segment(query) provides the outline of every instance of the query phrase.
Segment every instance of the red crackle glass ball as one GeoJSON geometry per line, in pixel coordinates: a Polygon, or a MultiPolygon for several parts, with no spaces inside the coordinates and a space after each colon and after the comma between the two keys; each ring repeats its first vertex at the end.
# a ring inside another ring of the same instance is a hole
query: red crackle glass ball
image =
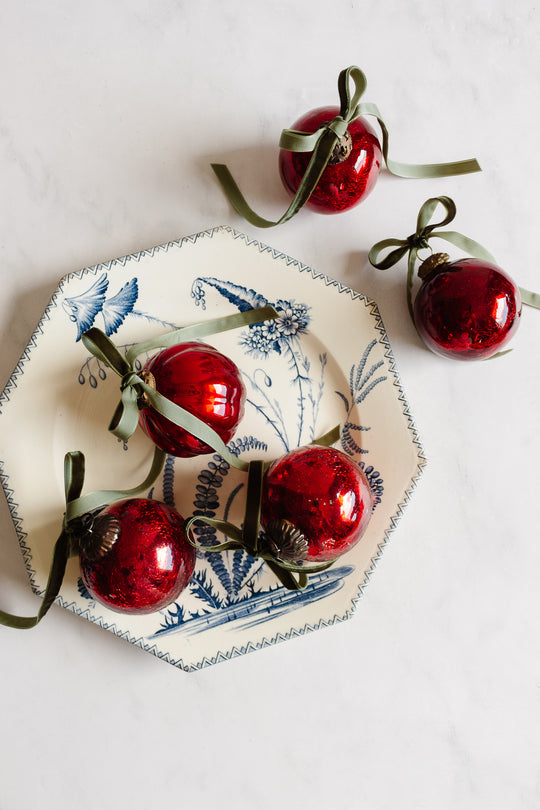
{"type": "Polygon", "coordinates": [[[86,532],[80,539],[80,561],[83,580],[88,590],[95,599],[114,611],[133,614],[146,614],[162,609],[176,599],[189,582],[195,565],[195,551],[185,536],[183,519],[175,510],[158,501],[136,498],[117,502],[103,510],[86,525],[86,532]],[[95,556],[96,541],[102,543],[101,556],[95,556]]]}
{"type": "Polygon", "coordinates": [[[368,524],[372,510],[372,493],[366,477],[358,465],[348,456],[340,450],[316,445],[295,449],[273,463],[266,472],[263,485],[261,524],[263,528],[274,520],[288,521],[303,534],[308,543],[307,560],[320,562],[334,560],[353,547],[361,538],[368,524]]]}
{"type": "Polygon", "coordinates": [[[521,298],[519,289],[509,276],[498,267],[490,263],[471,258],[439,264],[425,276],[414,303],[414,319],[419,333],[425,343],[433,352],[446,357],[462,360],[485,359],[499,352],[513,336],[519,325],[521,313],[521,298]]]}
{"type": "MultiPolygon", "coordinates": [[[[187,342],[160,351],[147,362],[143,372],[149,372],[154,377],[156,390],[161,394],[200,419],[215,430],[225,444],[232,438],[243,415],[246,392],[239,370],[233,361],[208,344],[196,342],[187,342]]],[[[151,406],[141,409],[139,420],[142,427],[156,445],[169,454],[181,457],[191,457],[211,452],[213,448],[158,413],[151,406]]]]}
{"type": "MultiPolygon", "coordinates": [[[[317,185],[305,206],[320,213],[331,214],[347,210],[357,205],[371,192],[377,180],[382,163],[382,154],[379,142],[375,132],[363,118],[359,116],[348,125],[349,143],[335,150],[337,162],[330,162],[325,168],[317,185]]],[[[302,180],[312,155],[307,152],[292,152],[281,148],[279,159],[279,167],[282,180],[286,188],[294,195],[302,180]]],[[[311,111],[295,122],[291,129],[311,133],[332,120],[340,113],[338,107],[322,107],[311,111]]]]}

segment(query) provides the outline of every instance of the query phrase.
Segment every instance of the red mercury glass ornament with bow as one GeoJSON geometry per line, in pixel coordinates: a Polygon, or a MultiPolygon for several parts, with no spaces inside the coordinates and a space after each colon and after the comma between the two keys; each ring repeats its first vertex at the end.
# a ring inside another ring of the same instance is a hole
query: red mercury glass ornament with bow
{"type": "Polygon", "coordinates": [[[271,537],[278,532],[281,523],[286,532],[289,525],[302,535],[307,543],[306,561],[315,562],[333,561],[356,545],[364,533],[371,515],[373,500],[371,490],[365,474],[349,456],[336,448],[312,445],[295,449],[274,462],[267,471],[263,482],[261,516],[261,525],[271,537]]]}
{"type": "MultiPolygon", "coordinates": [[[[342,212],[356,206],[369,195],[375,186],[383,161],[381,147],[375,132],[365,119],[360,117],[351,121],[343,138],[336,144],[327,165],[305,204],[307,208],[320,213],[331,214],[342,212]]],[[[292,195],[296,194],[306,172],[312,153],[298,152],[281,149],[279,157],[279,167],[281,178],[285,186],[292,195]]],[[[322,107],[308,113],[295,122],[292,129],[312,133],[331,121],[339,114],[339,107],[322,107]]]]}
{"type": "MultiPolygon", "coordinates": [[[[210,345],[192,341],[164,349],[149,359],[141,373],[143,379],[165,397],[197,417],[212,428],[226,444],[232,438],[244,413],[246,393],[240,372],[234,362],[210,345]]],[[[212,448],[194,435],[165,417],[149,406],[145,407],[143,400],[139,418],[140,425],[156,445],[169,454],[181,457],[190,457],[211,452],[212,448]]]]}
{"type": "Polygon", "coordinates": [[[212,168],[224,192],[235,209],[249,222],[257,227],[268,228],[288,221],[304,206],[320,213],[338,213],[350,209],[366,198],[374,186],[384,161],[389,172],[400,177],[415,178],[457,175],[480,171],[480,167],[476,159],[471,159],[439,164],[408,164],[391,160],[388,156],[388,131],[376,104],[359,102],[368,84],[365,75],[358,67],[352,66],[339,73],[338,84],[340,107],[323,107],[315,109],[299,118],[291,129],[282,130],[280,141],[279,167],[282,181],[294,198],[284,214],[276,221],[267,219],[257,214],[247,202],[227,167],[223,164],[212,164],[212,168]],[[380,139],[364,117],[373,116],[377,120],[381,133],[380,139]]]}
{"type": "Polygon", "coordinates": [[[186,539],[183,519],[175,510],[160,502],[142,498],[134,498],[117,502],[102,510],[96,515],[86,515],[79,541],[82,578],[90,594],[98,601],[114,611],[132,614],[146,614],[162,609],[176,599],[189,582],[195,566],[195,550],[186,539]]]}
{"type": "Polygon", "coordinates": [[[374,497],[366,475],[350,456],[330,446],[340,437],[340,427],[336,426],[311,445],[294,449],[271,463],[255,460],[249,462],[244,519],[241,527],[215,517],[195,515],[186,522],[186,533],[189,541],[204,554],[242,548],[252,558],[262,558],[286,589],[301,590],[307,586],[310,575],[324,571],[360,541],[366,530],[374,505],[374,497]],[[214,527],[230,539],[213,545],[200,545],[191,534],[192,527],[200,521],[214,527]]]}
{"type": "Polygon", "coordinates": [[[422,206],[418,216],[416,232],[405,239],[383,239],[371,248],[369,258],[372,265],[380,269],[389,269],[408,253],[407,300],[410,314],[419,335],[429,349],[442,356],[459,360],[484,360],[501,353],[518,329],[523,303],[540,309],[540,296],[517,285],[507,273],[498,266],[489,252],[477,242],[455,231],[436,230],[452,221],[456,214],[456,205],[450,197],[442,196],[428,199],[422,206]],[[421,249],[430,248],[429,240],[437,236],[474,255],[452,261],[447,253],[433,253],[420,264],[418,272],[421,283],[413,301],[413,286],[416,260],[421,249]],[[441,222],[429,224],[438,204],[447,212],[441,222]],[[382,260],[378,256],[387,248],[393,248],[382,260]]]}
{"type": "Polygon", "coordinates": [[[514,335],[520,323],[521,311],[521,297],[519,287],[502,269],[491,263],[477,259],[470,258],[449,262],[447,254],[434,254],[434,258],[446,257],[435,264],[428,259],[421,266],[419,272],[422,282],[414,301],[414,320],[419,333],[427,347],[441,356],[463,360],[486,359],[502,350],[514,335]]]}

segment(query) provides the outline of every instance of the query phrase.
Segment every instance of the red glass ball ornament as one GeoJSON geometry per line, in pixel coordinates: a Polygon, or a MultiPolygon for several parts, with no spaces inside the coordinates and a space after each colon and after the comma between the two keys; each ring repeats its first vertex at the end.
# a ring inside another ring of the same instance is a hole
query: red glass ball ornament
{"type": "Polygon", "coordinates": [[[460,360],[485,359],[499,352],[511,338],[518,327],[521,314],[521,298],[519,289],[509,276],[498,267],[487,262],[471,258],[439,264],[424,277],[414,303],[414,320],[419,333],[428,348],[439,355],[460,360]]]}
{"type": "Polygon", "coordinates": [[[112,504],[101,512],[94,521],[94,536],[104,525],[118,528],[116,541],[99,557],[87,556],[81,540],[80,562],[83,580],[88,590],[95,599],[114,611],[133,614],[146,614],[162,609],[176,599],[189,582],[195,565],[195,551],[186,538],[184,530],[184,521],[176,511],[157,501],[145,499],[129,499],[112,504]]]}
{"type": "MultiPolygon", "coordinates": [[[[375,132],[363,118],[359,116],[347,126],[350,137],[349,148],[341,149],[341,157],[351,149],[348,155],[338,162],[330,162],[325,168],[318,183],[306,204],[308,208],[320,213],[333,214],[352,208],[366,198],[376,183],[382,163],[381,147],[375,132]]],[[[279,166],[282,181],[293,196],[298,189],[313,153],[296,152],[280,149],[279,166]]],[[[311,111],[295,122],[291,129],[311,133],[332,120],[340,113],[338,107],[322,107],[311,111]]]]}
{"type": "MultiPolygon", "coordinates": [[[[150,372],[155,381],[156,390],[161,394],[200,419],[215,430],[225,443],[232,438],[243,415],[246,392],[239,370],[233,361],[208,344],[196,342],[188,342],[162,350],[148,361],[143,372],[150,372]]],[[[169,454],[181,457],[191,457],[211,452],[212,448],[150,407],[141,409],[139,420],[142,427],[156,445],[169,454]]]]}
{"type": "Polygon", "coordinates": [[[263,528],[274,520],[288,521],[303,534],[308,543],[307,560],[320,562],[334,560],[350,549],[359,541],[367,526],[372,512],[372,493],[366,477],[358,465],[346,454],[336,449],[314,445],[293,450],[273,463],[267,471],[264,478],[261,514],[261,524],[263,528]]]}

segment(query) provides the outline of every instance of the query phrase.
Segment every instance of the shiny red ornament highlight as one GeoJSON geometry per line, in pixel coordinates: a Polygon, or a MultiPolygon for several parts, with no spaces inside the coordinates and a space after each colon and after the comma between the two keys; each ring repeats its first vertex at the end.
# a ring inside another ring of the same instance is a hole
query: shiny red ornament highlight
{"type": "MultiPolygon", "coordinates": [[[[232,438],[244,413],[246,392],[240,372],[234,362],[208,344],[196,342],[188,342],[162,350],[148,361],[144,369],[153,375],[158,392],[200,419],[215,430],[225,443],[232,438]]],[[[151,406],[141,409],[139,420],[141,426],[155,444],[169,454],[180,457],[191,457],[212,452],[212,448],[196,437],[158,413],[151,406]]]]}
{"type": "MultiPolygon", "coordinates": [[[[319,213],[332,214],[347,210],[355,206],[365,199],[375,186],[382,164],[382,154],[380,144],[375,132],[363,117],[358,117],[348,125],[352,143],[352,151],[343,161],[327,165],[305,206],[319,213]]],[[[306,152],[292,152],[281,148],[279,158],[279,167],[282,181],[291,194],[295,194],[302,180],[312,155],[306,152]]],[[[339,107],[321,107],[309,112],[294,123],[291,129],[311,133],[332,120],[339,114],[339,107]]]]}
{"type": "Polygon", "coordinates": [[[80,560],[83,581],[92,596],[111,610],[132,614],[146,614],[162,609],[176,599],[189,582],[195,566],[195,551],[185,536],[183,519],[176,511],[157,501],[146,499],[130,499],[112,504],[99,514],[116,516],[120,523],[119,538],[103,556],[90,560],[81,553],[80,560]]]}
{"type": "Polygon", "coordinates": [[[414,320],[419,333],[428,348],[439,355],[460,360],[470,360],[485,359],[499,352],[513,336],[519,325],[521,313],[521,298],[519,289],[509,276],[497,266],[481,260],[468,258],[439,265],[424,278],[414,303],[414,320]]]}
{"type": "Polygon", "coordinates": [[[293,524],[305,537],[308,543],[307,560],[320,562],[334,560],[350,549],[361,539],[371,516],[373,499],[368,481],[362,470],[348,455],[337,449],[312,445],[294,450],[272,463],[264,477],[261,516],[262,528],[273,520],[284,520],[293,524]]]}

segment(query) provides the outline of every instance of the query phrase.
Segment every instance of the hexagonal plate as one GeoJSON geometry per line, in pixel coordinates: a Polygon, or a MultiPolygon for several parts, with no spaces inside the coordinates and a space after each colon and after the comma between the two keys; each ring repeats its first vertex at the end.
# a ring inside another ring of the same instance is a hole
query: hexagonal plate
{"type": "MultiPolygon", "coordinates": [[[[81,449],[86,455],[87,476],[84,491],[132,487],[145,477],[154,448],[139,429],[125,446],[106,431],[119,394],[119,378],[88,355],[78,337],[93,324],[111,333],[121,348],[188,323],[232,313],[248,305],[275,304],[282,314],[276,335],[263,328],[234,330],[207,340],[235,361],[245,377],[248,396],[245,417],[230,447],[244,458],[276,458],[295,446],[308,443],[339,422],[343,423],[342,448],[364,466],[378,501],[366,534],[357,546],[327,571],[312,577],[304,592],[287,592],[261,563],[238,551],[198,557],[194,579],[174,605],[145,617],[113,613],[91,599],[81,582],[77,559],[70,560],[58,604],[186,670],[196,669],[350,617],[387,539],[402,512],[425,461],[397,373],[386,334],[375,302],[293,259],[225,226],[74,273],[63,278],[0,399],[0,435],[2,479],[33,589],[42,594],[64,510],[63,457],[66,451],[81,449]]],[[[245,477],[214,454],[189,460],[170,458],[151,495],[175,506],[185,518],[198,508],[237,523],[242,519],[245,477]]]]}

